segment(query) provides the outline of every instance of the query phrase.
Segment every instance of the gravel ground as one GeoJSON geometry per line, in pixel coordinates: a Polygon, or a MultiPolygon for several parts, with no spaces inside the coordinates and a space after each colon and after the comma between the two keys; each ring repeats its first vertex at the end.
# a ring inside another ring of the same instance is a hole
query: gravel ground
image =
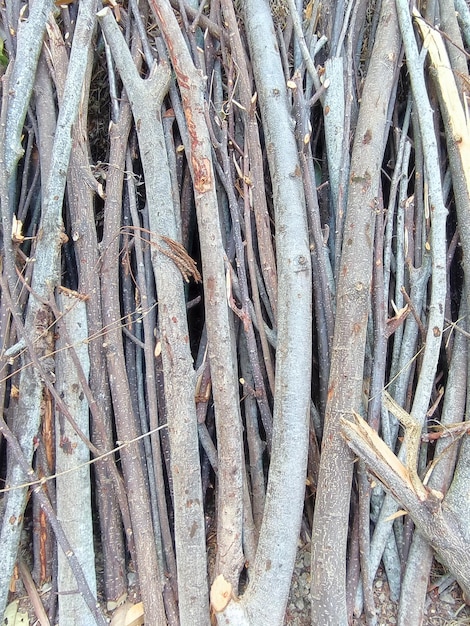
{"type": "MultiPolygon", "coordinates": [[[[426,605],[426,618],[422,626],[470,626],[470,607],[464,604],[459,587],[448,575],[444,574],[436,568],[432,588],[428,593],[426,605]]],[[[296,562],[285,619],[284,626],[310,626],[310,544],[302,541],[299,545],[296,562]]],[[[397,624],[397,604],[391,600],[387,581],[383,571],[379,569],[374,585],[375,602],[377,611],[377,626],[392,626],[397,624]]],[[[17,583],[16,596],[20,603],[20,607],[28,613],[31,625],[38,624],[36,616],[30,600],[19,579],[17,583]]],[[[365,618],[361,617],[353,620],[352,626],[366,626],[365,618]]],[[[138,602],[138,598],[132,596],[132,575],[131,573],[129,596],[130,601],[138,602]]],[[[44,589],[41,594],[43,602],[47,607],[48,592],[44,589]]]]}
{"type": "MultiPolygon", "coordinates": [[[[437,575],[433,584],[433,588],[428,594],[426,605],[426,618],[422,626],[470,626],[470,607],[463,602],[459,586],[447,575],[437,575]]],[[[301,543],[299,547],[286,614],[285,626],[310,626],[310,543],[301,543]]],[[[379,570],[374,584],[374,593],[377,612],[377,626],[392,626],[397,624],[397,604],[390,599],[388,583],[382,570],[379,570]]],[[[362,617],[353,621],[353,626],[366,626],[366,620],[362,617]]]]}

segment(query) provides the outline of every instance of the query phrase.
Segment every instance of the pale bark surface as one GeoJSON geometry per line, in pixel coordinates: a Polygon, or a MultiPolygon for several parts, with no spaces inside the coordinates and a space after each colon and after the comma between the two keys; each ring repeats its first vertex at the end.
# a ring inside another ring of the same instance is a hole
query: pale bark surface
{"type": "Polygon", "coordinates": [[[350,417],[352,407],[362,408],[365,350],[371,286],[374,233],[377,212],[379,207],[380,165],[385,147],[384,140],[389,122],[388,111],[394,92],[397,59],[399,54],[398,24],[393,0],[383,2],[375,45],[363,91],[351,161],[346,213],[336,301],[337,306],[321,459],[312,535],[312,620],[314,624],[347,624],[346,605],[346,549],[351,485],[354,458],[339,435],[340,419],[350,417]]]}
{"type": "MultiPolygon", "coordinates": [[[[56,433],[56,471],[59,475],[56,481],[57,515],[65,533],[73,539],[72,547],[87,576],[91,591],[96,595],[95,555],[93,541],[90,471],[87,461],[90,455],[85,443],[80,440],[75,430],[58,410],[55,423],[56,433]]],[[[58,354],[56,364],[58,376],[56,383],[57,390],[74,416],[77,425],[85,436],[89,438],[88,404],[85,397],[80,392],[80,383],[68,351],[67,338],[71,336],[77,344],[76,351],[81,363],[84,374],[88,376],[90,369],[90,363],[86,341],[88,337],[85,302],[62,295],[59,300],[59,307],[64,318],[62,323],[66,331],[56,344],[58,354]]],[[[76,626],[92,626],[96,624],[77,588],[75,579],[64,554],[59,550],[58,559],[58,576],[59,614],[65,623],[76,626]]]]}

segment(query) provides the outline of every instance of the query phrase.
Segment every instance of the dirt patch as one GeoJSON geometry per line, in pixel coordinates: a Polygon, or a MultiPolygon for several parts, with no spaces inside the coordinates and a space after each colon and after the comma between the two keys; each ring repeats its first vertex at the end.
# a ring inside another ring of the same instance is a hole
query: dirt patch
{"type": "MultiPolygon", "coordinates": [[[[437,573],[433,579],[432,586],[427,595],[425,610],[426,614],[423,626],[470,626],[470,607],[463,602],[462,595],[459,587],[450,575],[437,573]]],[[[285,619],[285,626],[311,626],[310,611],[311,607],[310,598],[310,543],[301,543],[299,546],[285,619]]],[[[390,599],[390,592],[387,580],[383,570],[379,568],[374,584],[374,595],[377,614],[377,626],[392,626],[398,623],[397,617],[398,605],[390,599]]],[[[366,626],[365,616],[354,618],[352,626],[366,626]]]]}

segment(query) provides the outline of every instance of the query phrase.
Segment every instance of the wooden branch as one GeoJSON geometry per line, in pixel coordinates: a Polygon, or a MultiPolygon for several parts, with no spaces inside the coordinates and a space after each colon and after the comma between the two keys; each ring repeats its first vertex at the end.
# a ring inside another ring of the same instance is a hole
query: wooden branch
{"type": "Polygon", "coordinates": [[[417,494],[408,471],[379,437],[358,414],[353,413],[353,420],[341,419],[341,433],[350,449],[361,458],[398,502],[408,511],[419,531],[427,540],[435,551],[440,561],[450,570],[468,596],[470,589],[470,556],[467,545],[467,541],[461,530],[456,513],[446,504],[440,492],[425,488],[426,496],[423,501],[422,494],[417,494]]]}
{"type": "Polygon", "coordinates": [[[28,18],[20,21],[17,35],[16,58],[11,77],[11,84],[15,86],[9,93],[6,126],[6,132],[4,148],[5,152],[5,165],[8,177],[13,176],[16,169],[16,164],[24,152],[21,141],[23,126],[30,100],[34,84],[34,77],[43,42],[43,37],[48,17],[54,6],[53,0],[40,0],[30,5],[28,18]]]}
{"type": "MultiPolygon", "coordinates": [[[[362,94],[351,159],[348,193],[340,260],[335,269],[338,277],[336,299],[336,314],[319,475],[312,532],[312,623],[329,623],[333,614],[337,624],[347,624],[346,603],[346,569],[345,560],[350,509],[350,493],[353,470],[352,456],[340,434],[340,417],[348,418],[352,407],[361,407],[363,390],[367,327],[369,318],[376,214],[381,202],[381,168],[389,122],[387,111],[394,101],[397,77],[396,68],[400,50],[400,40],[394,0],[384,0],[381,5],[379,24],[362,94]],[[328,558],[325,558],[325,544],[329,547],[328,558]]],[[[341,226],[337,223],[335,231],[341,233],[341,226]]],[[[337,236],[335,243],[337,254],[339,242],[337,236]]]]}
{"type": "Polygon", "coordinates": [[[243,458],[242,434],[234,338],[232,327],[232,314],[228,306],[226,293],[225,256],[216,190],[210,138],[205,118],[204,79],[195,66],[168,0],[148,0],[162,32],[179,86],[189,135],[189,161],[193,183],[202,259],[202,272],[205,296],[205,309],[217,433],[219,470],[218,475],[218,547],[216,568],[234,587],[238,587],[238,577],[244,561],[242,548],[243,504],[243,478],[242,474],[243,458]]]}
{"type": "MultiPolygon", "coordinates": [[[[56,480],[57,515],[82,567],[93,594],[96,597],[96,588],[95,555],[93,542],[92,509],[90,470],[86,463],[90,457],[88,449],[57,407],[56,412],[56,471],[59,475],[56,480]],[[74,474],[67,473],[74,467],[74,474]]],[[[74,416],[76,422],[86,437],[89,431],[89,410],[88,403],[82,392],[77,373],[63,336],[59,336],[57,344],[57,375],[56,388],[74,416]]],[[[78,626],[93,626],[96,622],[86,609],[84,600],[79,593],[72,593],[76,586],[73,573],[63,552],[59,550],[58,559],[58,586],[60,619],[78,626]]],[[[90,361],[87,346],[85,342],[88,336],[85,303],[79,300],[67,310],[67,297],[61,294],[59,301],[61,310],[65,312],[64,324],[77,345],[76,350],[87,378],[90,370],[90,361]]]]}
{"type": "Polygon", "coordinates": [[[2,417],[0,415],[0,431],[5,437],[10,447],[11,452],[21,469],[22,475],[27,475],[31,481],[37,482],[38,484],[34,491],[47,518],[53,529],[58,542],[65,555],[72,570],[80,592],[95,621],[98,626],[106,626],[107,622],[100,610],[96,600],[88,584],[85,574],[77,557],[65,534],[61,525],[43,488],[38,476],[30,466],[26,459],[18,441],[2,417]]]}
{"type": "MultiPolygon", "coordinates": [[[[29,297],[25,328],[30,340],[40,339],[36,350],[50,352],[44,341],[43,327],[49,316],[48,306],[43,305],[60,279],[60,255],[63,242],[62,205],[71,147],[71,129],[78,111],[87,58],[95,20],[96,0],[84,0],[80,4],[75,30],[66,82],[67,93],[63,101],[59,114],[49,175],[43,197],[41,220],[35,253],[35,264],[31,287],[33,295],[29,297]]],[[[16,409],[14,428],[27,463],[31,462],[34,451],[33,444],[41,420],[40,409],[44,382],[37,368],[26,368],[21,372],[20,383],[21,391],[16,409]]],[[[0,614],[3,614],[9,580],[16,557],[27,494],[23,488],[10,493],[7,500],[6,513],[2,527],[1,539],[6,556],[0,572],[0,614]],[[14,526],[10,525],[8,519],[18,520],[14,526]]],[[[16,463],[8,466],[8,474],[12,484],[20,484],[22,473],[16,463]]],[[[46,376],[50,383],[50,373],[46,372],[46,376]]],[[[33,40],[39,39],[31,34],[33,40]]]]}
{"type": "Polygon", "coordinates": [[[389,490],[395,495],[397,490],[408,490],[418,497],[411,480],[409,471],[399,460],[385,443],[360,415],[353,411],[353,422],[342,418],[341,423],[341,433],[352,450],[364,460],[373,473],[380,475],[380,479],[389,490]]]}
{"type": "Polygon", "coordinates": [[[179,613],[182,624],[203,624],[208,617],[207,578],[204,512],[201,482],[196,410],[194,399],[194,374],[188,331],[184,288],[178,272],[188,281],[191,275],[199,282],[200,276],[194,263],[178,239],[178,229],[161,116],[161,106],[169,86],[169,67],[165,62],[155,65],[148,80],[141,79],[133,64],[123,37],[110,11],[104,8],[99,16],[116,64],[130,100],[136,125],[146,189],[152,250],[152,261],[159,301],[159,328],[161,335],[162,357],[166,404],[171,450],[170,462],[172,471],[175,543],[178,565],[179,613]],[[157,237],[165,246],[156,241],[157,237]]]}

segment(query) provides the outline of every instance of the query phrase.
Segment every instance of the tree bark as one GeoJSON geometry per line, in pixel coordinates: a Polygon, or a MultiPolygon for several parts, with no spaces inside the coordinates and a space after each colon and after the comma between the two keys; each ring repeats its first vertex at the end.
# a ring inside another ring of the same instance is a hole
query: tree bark
{"type": "Polygon", "coordinates": [[[188,156],[192,174],[201,249],[208,345],[217,430],[218,466],[217,536],[218,542],[216,570],[237,588],[239,575],[244,561],[242,549],[243,505],[243,486],[242,469],[243,461],[242,436],[232,319],[227,300],[224,252],[212,160],[210,138],[205,119],[205,110],[203,78],[194,65],[168,0],[148,0],[162,30],[181,93],[189,135],[190,148],[188,156]]]}
{"type": "Polygon", "coordinates": [[[370,300],[375,220],[378,203],[380,171],[388,122],[388,112],[396,77],[396,65],[400,45],[397,19],[393,0],[383,0],[377,34],[363,91],[351,161],[348,199],[337,289],[337,308],[318,486],[312,532],[312,623],[316,625],[347,626],[346,597],[346,552],[353,457],[339,434],[340,418],[349,418],[352,409],[361,410],[362,406],[364,356],[370,300]]]}
{"type": "Polygon", "coordinates": [[[169,70],[164,64],[156,65],[147,80],[140,79],[124,40],[109,10],[105,9],[99,14],[102,25],[130,100],[137,129],[146,186],[146,198],[149,209],[149,220],[151,232],[152,260],[156,281],[159,307],[159,318],[168,427],[170,436],[172,477],[175,519],[175,540],[178,565],[179,611],[182,626],[208,623],[208,592],[204,521],[195,400],[195,377],[189,343],[185,297],[181,273],[176,264],[164,251],[164,237],[175,242],[178,238],[178,230],[171,190],[171,183],[161,117],[161,106],[169,84],[169,70]]]}
{"type": "MultiPolygon", "coordinates": [[[[89,459],[89,451],[65,417],[56,411],[56,461],[57,517],[74,550],[86,576],[92,593],[96,596],[95,555],[93,541],[90,473],[87,463],[89,459]]],[[[57,375],[56,388],[71,412],[82,433],[88,436],[89,430],[89,410],[87,402],[83,395],[74,365],[70,357],[64,338],[60,338],[56,344],[57,354],[57,375]]],[[[78,592],[74,577],[63,552],[59,549],[58,560],[58,578],[59,612],[61,621],[72,626],[95,626],[96,622],[89,612],[83,599],[78,592]]],[[[82,300],[61,295],[59,307],[64,317],[62,322],[76,343],[76,351],[80,359],[85,376],[89,373],[90,363],[86,342],[88,338],[85,304],[82,300]]]]}
{"type": "MultiPolygon", "coordinates": [[[[71,129],[77,115],[86,64],[86,60],[95,22],[96,0],[84,0],[80,5],[66,82],[66,94],[59,113],[48,182],[44,192],[40,231],[35,252],[36,259],[31,287],[34,296],[29,300],[26,327],[31,340],[37,342],[35,348],[40,356],[50,358],[50,347],[46,336],[52,332],[49,328],[50,312],[44,303],[51,295],[59,280],[59,261],[62,242],[62,204],[71,147],[71,129]]],[[[36,368],[30,367],[28,358],[24,356],[20,385],[21,392],[15,414],[15,430],[26,459],[29,464],[33,454],[34,437],[38,433],[43,385],[40,375],[36,368]]],[[[11,575],[16,558],[26,500],[26,490],[22,488],[8,493],[0,540],[4,548],[4,559],[0,574],[0,614],[3,614],[11,575]]],[[[24,480],[23,471],[12,462],[8,469],[8,480],[11,485],[21,484],[24,480]]],[[[14,285],[17,276],[11,275],[8,281],[14,285]]],[[[31,86],[32,91],[33,81],[30,75],[31,86]]],[[[9,209],[2,206],[3,212],[9,209]]]]}

